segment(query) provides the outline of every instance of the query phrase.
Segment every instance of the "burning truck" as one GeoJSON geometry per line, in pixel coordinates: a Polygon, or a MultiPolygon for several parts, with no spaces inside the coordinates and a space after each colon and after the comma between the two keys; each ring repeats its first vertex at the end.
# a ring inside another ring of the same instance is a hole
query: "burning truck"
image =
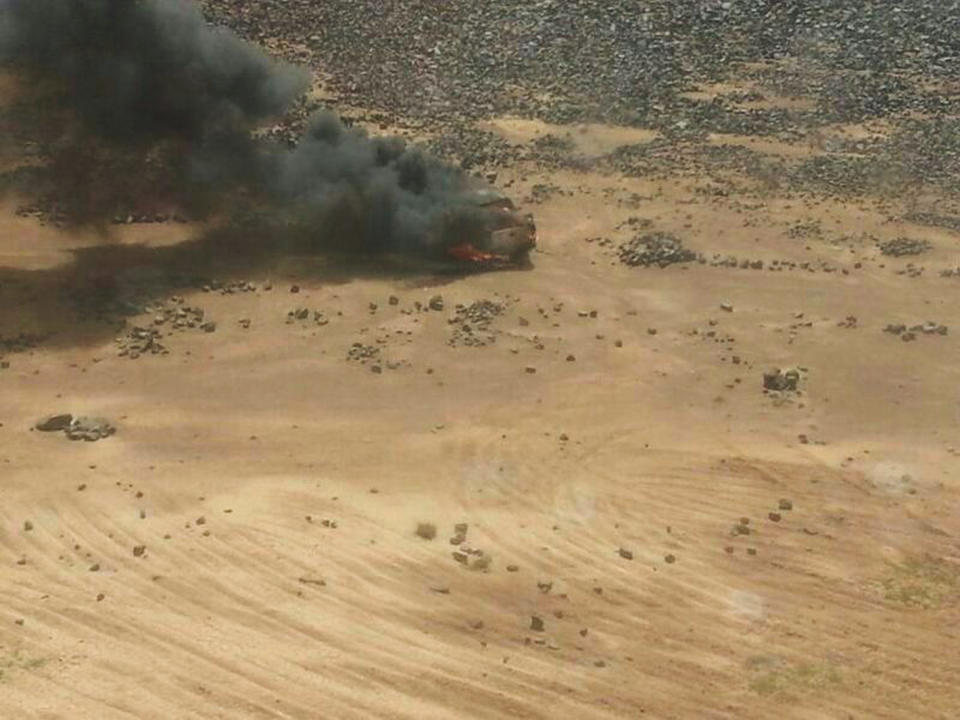
{"type": "Polygon", "coordinates": [[[526,266],[529,262],[529,254],[535,248],[537,240],[536,226],[532,214],[519,212],[511,199],[493,188],[478,190],[470,194],[466,200],[478,210],[479,221],[460,228],[446,228],[446,236],[441,244],[445,259],[479,269],[494,269],[526,266]]]}

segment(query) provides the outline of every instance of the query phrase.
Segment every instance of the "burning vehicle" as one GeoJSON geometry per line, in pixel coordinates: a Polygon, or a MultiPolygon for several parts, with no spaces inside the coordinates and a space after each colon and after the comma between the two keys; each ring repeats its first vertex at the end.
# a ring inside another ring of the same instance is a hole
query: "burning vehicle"
{"type": "MultiPolygon", "coordinates": [[[[259,233],[236,233],[238,237],[255,235],[280,249],[409,257],[419,262],[438,260],[442,265],[481,270],[523,266],[537,241],[533,217],[520,213],[509,198],[457,167],[395,137],[372,137],[326,108],[312,115],[296,143],[272,142],[263,129],[285,115],[312,85],[308,70],[280,63],[232,33],[210,27],[196,4],[160,0],[75,0],[68,3],[42,3],[35,0],[0,0],[0,25],[4,30],[0,59],[37,84],[55,88],[48,102],[67,110],[71,142],[58,144],[56,161],[77,170],[77,187],[97,186],[98,154],[87,150],[105,148],[107,159],[121,158],[126,168],[158,167],[160,180],[149,183],[145,192],[156,194],[161,185],[169,196],[163,201],[198,219],[225,219],[231,226],[259,233]],[[64,10],[50,14],[51,4],[64,10]]],[[[117,215],[110,202],[82,209],[85,219],[117,215]]],[[[116,177],[121,205],[133,194],[130,177],[116,177]]]]}
{"type": "Polygon", "coordinates": [[[529,253],[536,247],[537,235],[536,227],[532,214],[520,212],[509,198],[493,188],[485,188],[474,191],[467,196],[466,203],[473,208],[473,212],[461,214],[460,222],[449,223],[442,230],[443,237],[440,243],[445,259],[480,269],[494,269],[523,266],[529,264],[529,253]]]}

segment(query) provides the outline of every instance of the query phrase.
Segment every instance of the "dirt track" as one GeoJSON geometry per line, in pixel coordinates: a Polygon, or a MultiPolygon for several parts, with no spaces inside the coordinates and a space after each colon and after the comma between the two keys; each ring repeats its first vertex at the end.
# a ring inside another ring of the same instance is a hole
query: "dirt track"
{"type": "MultiPolygon", "coordinates": [[[[177,332],[165,340],[169,356],[116,357],[115,330],[80,314],[54,289],[81,279],[103,261],[136,278],[177,256],[123,249],[139,243],[169,246],[195,229],[181,226],[124,226],[113,245],[77,272],[68,248],[91,243],[3,211],[0,240],[3,334],[56,332],[33,350],[6,355],[11,367],[0,371],[0,588],[0,716],[29,718],[456,718],[771,718],[949,718],[959,705],[956,646],[960,585],[957,462],[957,281],[936,272],[956,265],[956,232],[905,223],[896,202],[806,202],[769,193],[759,201],[702,192],[706,181],[677,178],[647,180],[561,171],[518,174],[511,192],[519,199],[539,182],[571,190],[535,206],[541,239],[533,270],[458,277],[276,256],[238,271],[258,289],[248,294],[172,290],[218,323],[216,333],[177,332]],[[835,271],[755,270],[693,264],[631,270],[590,237],[628,238],[617,224],[641,216],[706,255],[828,264],[835,271]],[[58,411],[105,415],[118,422],[118,435],[92,444],[29,430],[39,416],[58,411]],[[505,303],[487,347],[450,347],[454,306],[484,299],[505,303]],[[928,237],[936,247],[920,258],[884,258],[861,234],[928,237]],[[804,368],[800,397],[763,395],[762,372],[772,366],[804,368]],[[493,559],[487,571],[470,571],[451,557],[454,523],[470,523],[466,542],[493,559]],[[946,324],[951,332],[903,342],[882,328],[930,320],[946,324]],[[375,346],[381,338],[382,373],[346,359],[353,342],[375,346]],[[285,319],[298,306],[322,311],[330,323],[285,319]],[[436,540],[417,538],[417,523],[436,523],[436,540]],[[920,278],[896,273],[910,262],[928,267],[920,278]],[[790,230],[813,220],[821,229],[803,237],[790,230]],[[445,310],[416,311],[437,293],[445,310]],[[749,534],[730,534],[747,517],[749,534]]],[[[580,145],[605,149],[626,131],[591,128],[580,145]]]]}

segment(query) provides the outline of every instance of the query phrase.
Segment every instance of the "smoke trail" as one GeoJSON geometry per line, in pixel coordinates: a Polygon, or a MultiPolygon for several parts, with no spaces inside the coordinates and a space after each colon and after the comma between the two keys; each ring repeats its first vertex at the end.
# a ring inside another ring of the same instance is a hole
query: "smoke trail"
{"type": "MultiPolygon", "coordinates": [[[[58,141],[66,165],[90,166],[96,162],[83,154],[88,147],[104,147],[112,158],[120,154],[128,161],[116,165],[122,183],[159,158],[176,168],[174,185],[181,199],[202,200],[206,207],[234,210],[239,196],[245,205],[265,210],[289,228],[347,236],[368,250],[420,250],[448,231],[480,228],[490,221],[465,199],[472,182],[464,173],[406,147],[399,139],[369,138],[363,131],[345,128],[332,113],[315,117],[296,149],[288,150],[255,138],[252,132],[262,122],[280,116],[309,85],[309,74],[274,61],[227,30],[208,26],[196,6],[183,0],[0,0],[0,60],[53,92],[60,106],[69,110],[73,125],[58,141]]],[[[92,185],[88,178],[77,185],[92,185]]]]}

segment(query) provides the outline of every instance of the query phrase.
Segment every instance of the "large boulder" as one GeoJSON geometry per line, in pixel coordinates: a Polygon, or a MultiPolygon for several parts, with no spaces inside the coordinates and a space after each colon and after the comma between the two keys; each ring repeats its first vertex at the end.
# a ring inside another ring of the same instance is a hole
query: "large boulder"
{"type": "Polygon", "coordinates": [[[34,427],[36,430],[44,432],[58,432],[66,430],[71,424],[73,420],[73,414],[65,413],[47,416],[37,421],[34,427]]]}
{"type": "Polygon", "coordinates": [[[108,420],[104,418],[87,416],[81,416],[74,419],[66,429],[66,436],[72,440],[96,441],[108,437],[116,432],[115,426],[108,420]]]}

